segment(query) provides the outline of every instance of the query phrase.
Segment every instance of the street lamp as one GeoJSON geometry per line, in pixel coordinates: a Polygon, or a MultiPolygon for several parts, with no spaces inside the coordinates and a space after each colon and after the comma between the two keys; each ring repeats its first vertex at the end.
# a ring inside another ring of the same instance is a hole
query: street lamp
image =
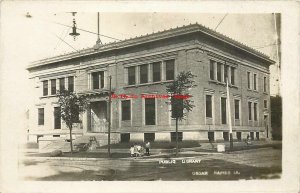
{"type": "Polygon", "coordinates": [[[73,22],[72,33],[69,33],[69,35],[73,36],[75,42],[77,36],[81,35],[79,34],[81,33],[77,33],[76,29],[77,29],[76,21],[75,20],[75,16],[76,12],[72,12],[72,14],[74,18],[73,17],[73,22]]]}

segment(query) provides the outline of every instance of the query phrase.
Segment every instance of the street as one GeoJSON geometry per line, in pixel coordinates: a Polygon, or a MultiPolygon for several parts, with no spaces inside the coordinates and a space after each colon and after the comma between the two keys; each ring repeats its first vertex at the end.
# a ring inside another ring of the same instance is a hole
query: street
{"type": "Polygon", "coordinates": [[[142,181],[165,180],[172,181],[189,180],[187,181],[198,180],[227,180],[250,179],[267,179],[280,178],[281,170],[281,149],[269,148],[255,149],[225,153],[204,153],[186,157],[178,156],[180,157],[162,158],[157,157],[151,158],[121,158],[115,159],[99,158],[96,160],[78,160],[64,159],[62,160],[30,157],[23,160],[20,164],[20,178],[27,180],[54,181],[77,181],[81,180],[88,181],[92,180],[99,181],[111,181],[115,180],[120,181],[131,181],[135,180],[142,181]]]}

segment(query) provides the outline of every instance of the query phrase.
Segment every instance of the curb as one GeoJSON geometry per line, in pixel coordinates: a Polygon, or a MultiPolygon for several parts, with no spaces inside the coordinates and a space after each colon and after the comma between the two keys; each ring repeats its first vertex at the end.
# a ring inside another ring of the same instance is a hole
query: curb
{"type": "Polygon", "coordinates": [[[39,160],[37,161],[42,160],[42,161],[46,160],[63,160],[78,161],[98,161],[110,159],[112,158],[86,158],[70,157],[25,157],[24,160],[32,159],[35,160],[39,160]]]}
{"type": "MultiPolygon", "coordinates": [[[[137,161],[141,160],[145,161],[147,160],[151,161],[151,159],[168,159],[159,157],[162,156],[171,155],[166,153],[164,154],[160,154],[149,156],[143,157],[139,157],[135,159],[132,159],[132,157],[120,158],[89,158],[71,157],[24,157],[24,160],[29,160],[29,159],[41,161],[48,160],[61,160],[78,161],[95,161],[114,160],[118,160],[116,159],[123,160],[130,160],[137,161]]],[[[194,155],[194,156],[205,155],[209,155],[224,154],[221,152],[199,152],[194,155]]],[[[171,158],[174,159],[179,159],[188,158],[192,156],[187,156],[189,157],[185,157],[171,158]]]]}

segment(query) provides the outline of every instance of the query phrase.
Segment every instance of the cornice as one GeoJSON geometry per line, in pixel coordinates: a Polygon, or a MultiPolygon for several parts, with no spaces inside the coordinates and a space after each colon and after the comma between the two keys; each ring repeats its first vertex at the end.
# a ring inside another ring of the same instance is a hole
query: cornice
{"type": "Polygon", "coordinates": [[[98,49],[94,47],[81,50],[77,52],[72,52],[68,54],[65,54],[49,58],[47,58],[33,62],[26,68],[29,70],[36,67],[53,63],[60,62],[87,56],[95,54],[100,53],[122,49],[151,42],[183,35],[199,32],[203,33],[211,37],[219,40],[224,42],[229,45],[233,46],[265,61],[270,64],[276,63],[272,60],[269,57],[261,52],[253,49],[246,45],[217,32],[202,25],[197,24],[191,24],[187,26],[178,27],[173,29],[165,30],[154,33],[132,38],[125,40],[106,44],[102,45],[98,49]]]}

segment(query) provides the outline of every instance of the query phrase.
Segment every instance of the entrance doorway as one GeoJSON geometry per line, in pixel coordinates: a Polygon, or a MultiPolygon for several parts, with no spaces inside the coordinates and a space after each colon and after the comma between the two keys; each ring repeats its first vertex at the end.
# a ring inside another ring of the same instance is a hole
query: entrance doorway
{"type": "Polygon", "coordinates": [[[106,101],[99,101],[95,102],[91,102],[90,107],[90,111],[88,114],[88,120],[90,124],[89,132],[106,132],[107,130],[107,105],[106,101]]]}

